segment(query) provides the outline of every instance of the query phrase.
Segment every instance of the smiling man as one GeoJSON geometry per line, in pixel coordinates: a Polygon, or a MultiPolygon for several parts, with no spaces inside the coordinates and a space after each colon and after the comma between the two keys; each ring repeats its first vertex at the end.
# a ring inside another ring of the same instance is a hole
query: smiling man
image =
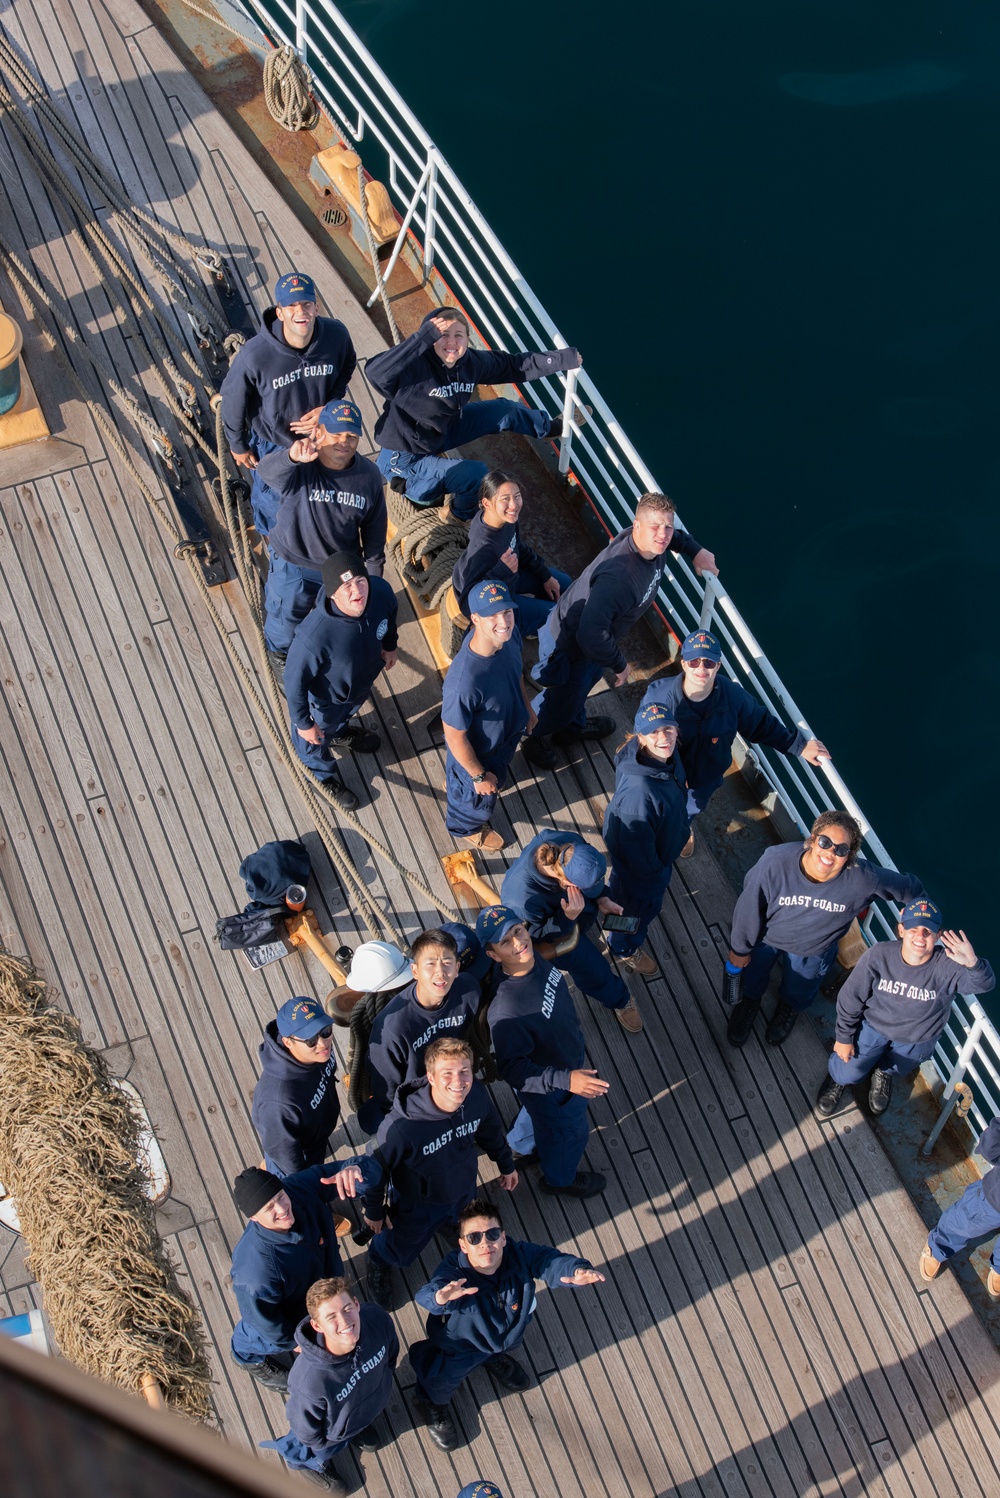
{"type": "Polygon", "coordinates": [[[262,1070],[253,1095],[251,1116],[264,1150],[266,1169],[281,1178],[326,1160],[331,1136],[340,1115],[331,1019],[314,999],[296,996],[281,1006],[275,1019],[267,1024],[259,1052],[262,1070]]]}
{"type": "Polygon", "coordinates": [[[503,836],[490,827],[490,819],[522,733],[535,720],[523,686],[520,636],[515,628],[513,605],[507,584],[489,579],[472,589],[469,596],[472,628],[450,666],[443,682],[442,719],[446,747],[447,828],[452,835],[489,852],[504,847],[503,836]]]}
{"type": "Polygon", "coordinates": [[[876,943],[863,954],[838,994],[835,1044],[829,1062],[829,1075],[820,1089],[815,1111],[822,1117],[831,1117],[839,1107],[845,1087],[859,1083],[870,1075],[869,1106],[875,1115],[883,1113],[890,1102],[893,1076],[907,1077],[932,1054],[944,1030],[954,997],[958,992],[982,994],[996,986],[993,970],[987,960],[978,957],[964,932],[944,930],[939,908],[926,898],[912,901],[902,911],[897,928],[898,940],[876,943]]]}
{"type": "Polygon", "coordinates": [[[782,958],[780,998],[766,1031],[767,1043],[778,1046],[787,1039],[799,1014],[809,1007],[836,958],[838,942],[874,897],[906,903],[926,893],[917,877],[878,866],[858,857],[862,833],[857,821],[844,811],[826,811],[817,817],[804,844],[791,843],[767,849],[747,874],[733,913],[729,969],[743,971],[742,995],[729,1020],[728,1039],[735,1046],[742,1046],[749,1039],[775,960],[782,958]]]}
{"type": "Polygon", "coordinates": [[[485,463],[443,456],[449,448],[459,447],[488,434],[511,430],[540,438],[559,436],[562,421],[513,399],[472,400],[476,386],[526,382],[582,366],[582,359],[575,347],[523,354],[469,349],[469,324],[460,310],[445,307],[426,315],[419,329],[396,346],[367,360],[364,373],[386,400],[374,432],[381,449],[376,462],[383,476],[415,505],[432,505],[451,492],[453,513],[468,520],[476,513],[479,486],[488,469],[485,463]]]}
{"type": "Polygon", "coordinates": [[[369,1245],[367,1279],[369,1297],[388,1310],[393,1298],[392,1267],[406,1268],[416,1259],[440,1225],[453,1221],[475,1193],[479,1150],[483,1149],[498,1166],[502,1189],[515,1190],[518,1177],[498,1112],[485,1086],[473,1078],[473,1050],[465,1041],[444,1037],[431,1042],[425,1053],[426,1076],[400,1086],[392,1110],[378,1130],[373,1156],[383,1171],[378,1185],[364,1195],[365,1220],[376,1235],[369,1245]]]}
{"type": "Polygon", "coordinates": [[[718,573],[714,555],[675,525],[674,504],[666,496],[649,492],[638,501],[633,525],[612,539],[607,546],[561,596],[538,633],[539,661],[532,674],[544,689],[532,702],[538,719],[523,747],[525,757],[542,768],[553,768],[556,762],[555,745],[567,745],[577,741],[604,738],[615,730],[615,719],[605,716],[586,717],[586,697],[606,669],[614,673],[614,686],[623,686],[631,672],[620,642],[653,603],[671,551],[687,556],[698,573],[718,573]]]}
{"type": "Polygon", "coordinates": [[[522,1343],[536,1306],[535,1281],[541,1278],[550,1288],[581,1287],[604,1282],[604,1277],[585,1259],[527,1241],[508,1240],[498,1212],[491,1202],[480,1198],[470,1203],[458,1218],[458,1251],[447,1254],[430,1281],[416,1293],[416,1303],[429,1312],[426,1324],[427,1339],[412,1343],[408,1354],[416,1379],[416,1401],[427,1419],[430,1438],[442,1450],[452,1450],[458,1443],[458,1435],[448,1403],[462,1382],[476,1368],[484,1364],[502,1388],[523,1392],[531,1381],[521,1365],[509,1355],[522,1343]]]}
{"type": "MultiPolygon", "coordinates": [[[[319,316],[316,290],[312,278],[292,270],[278,279],[274,288],[274,305],[265,310],[260,331],[239,349],[221,385],[223,427],[235,462],[249,471],[257,468],[258,460],[280,448],[289,448],[297,437],[313,432],[321,409],[330,401],[343,399],[356,366],[356,355],[347,327],[336,319],[319,316]]],[[[251,501],[258,532],[266,538],[277,512],[280,496],[254,471],[251,501]]]]}

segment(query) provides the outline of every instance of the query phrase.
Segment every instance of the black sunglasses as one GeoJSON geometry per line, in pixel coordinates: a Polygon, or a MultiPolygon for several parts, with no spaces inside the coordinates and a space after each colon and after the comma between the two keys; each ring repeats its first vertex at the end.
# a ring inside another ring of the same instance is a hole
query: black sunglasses
{"type": "Polygon", "coordinates": [[[501,1227],[495,1226],[488,1229],[469,1232],[461,1235],[465,1242],[472,1246],[478,1246],[484,1238],[491,1243],[498,1242],[503,1231],[501,1227]]]}
{"type": "Polygon", "coordinates": [[[322,1039],[331,1039],[333,1031],[333,1026],[331,1025],[324,1028],[308,1039],[304,1039],[297,1037],[299,1043],[308,1048],[312,1049],[316,1047],[318,1041],[322,1039]]]}
{"type": "Polygon", "coordinates": [[[816,837],[817,846],[824,851],[832,851],[837,858],[846,858],[850,852],[851,846],[849,842],[839,843],[834,843],[826,834],[821,834],[816,837]]]}

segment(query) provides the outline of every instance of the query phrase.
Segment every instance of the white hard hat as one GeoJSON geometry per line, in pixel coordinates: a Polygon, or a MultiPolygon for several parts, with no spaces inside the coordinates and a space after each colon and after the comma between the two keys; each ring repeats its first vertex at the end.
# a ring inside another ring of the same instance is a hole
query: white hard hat
{"type": "Polygon", "coordinates": [[[349,988],[359,993],[379,992],[402,986],[411,979],[409,959],[393,945],[380,941],[371,941],[362,944],[355,950],[346,980],[349,988]]]}

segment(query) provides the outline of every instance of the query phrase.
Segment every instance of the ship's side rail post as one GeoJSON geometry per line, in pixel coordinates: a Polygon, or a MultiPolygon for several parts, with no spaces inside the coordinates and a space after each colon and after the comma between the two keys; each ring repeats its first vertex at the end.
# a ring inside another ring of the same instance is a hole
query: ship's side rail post
{"type": "Polygon", "coordinates": [[[985,1016],[980,1015],[976,1017],[948,1077],[941,1099],[941,1111],[938,1119],[923,1145],[921,1151],[924,1156],[929,1155],[943,1130],[957,1102],[956,1085],[962,1081],[982,1038],[985,1021],[985,1016]]]}
{"type": "Polygon", "coordinates": [[[567,372],[564,378],[564,394],[562,414],[562,434],[559,446],[558,471],[563,477],[569,473],[572,456],[573,437],[575,429],[573,421],[573,416],[578,376],[578,370],[572,370],[567,372]]]}

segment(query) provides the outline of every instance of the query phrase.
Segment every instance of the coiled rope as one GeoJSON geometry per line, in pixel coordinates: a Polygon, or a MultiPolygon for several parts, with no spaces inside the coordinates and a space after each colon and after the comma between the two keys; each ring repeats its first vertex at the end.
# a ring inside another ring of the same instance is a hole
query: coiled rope
{"type": "Polygon", "coordinates": [[[265,56],[263,68],[263,82],[265,103],[271,116],[282,128],[291,133],[313,129],[319,120],[319,111],[311,95],[312,76],[290,44],[275,48],[265,56]]]}

